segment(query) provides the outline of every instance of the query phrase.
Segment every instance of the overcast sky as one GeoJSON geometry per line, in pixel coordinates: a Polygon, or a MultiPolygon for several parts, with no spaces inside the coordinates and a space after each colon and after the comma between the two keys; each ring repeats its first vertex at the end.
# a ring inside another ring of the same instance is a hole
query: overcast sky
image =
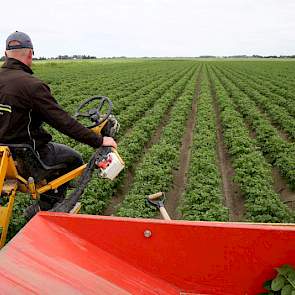
{"type": "Polygon", "coordinates": [[[42,56],[51,57],[59,55],[87,54],[99,57],[122,56],[181,56],[255,54],[268,55],[295,54],[295,0],[156,0],[52,0],[48,1],[38,0],[1,1],[0,34],[1,50],[5,50],[5,40],[10,33],[16,30],[26,32],[31,36],[34,46],[36,56],[42,56]]]}

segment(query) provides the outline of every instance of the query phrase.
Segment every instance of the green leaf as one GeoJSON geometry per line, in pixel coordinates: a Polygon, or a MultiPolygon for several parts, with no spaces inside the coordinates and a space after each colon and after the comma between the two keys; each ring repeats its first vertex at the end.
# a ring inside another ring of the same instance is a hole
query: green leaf
{"type": "Polygon", "coordinates": [[[287,275],[287,279],[291,285],[295,288],[295,271],[294,270],[290,271],[287,275]]]}
{"type": "Polygon", "coordinates": [[[279,274],[286,276],[290,273],[293,272],[294,272],[294,270],[290,265],[286,264],[280,267],[281,268],[276,268],[276,270],[277,270],[279,274]]]}
{"type": "Polygon", "coordinates": [[[285,277],[279,274],[278,274],[276,278],[274,279],[273,280],[271,284],[271,289],[274,291],[278,291],[282,289],[286,283],[287,282],[285,278],[285,277]]]}
{"type": "Polygon", "coordinates": [[[295,290],[295,271],[293,267],[289,265],[286,264],[281,267],[276,269],[280,275],[282,275],[287,279],[288,283],[292,285],[295,290]]]}
{"type": "Polygon", "coordinates": [[[289,284],[287,285],[286,285],[282,288],[281,293],[281,295],[291,295],[292,291],[295,291],[293,287],[289,284]]]}

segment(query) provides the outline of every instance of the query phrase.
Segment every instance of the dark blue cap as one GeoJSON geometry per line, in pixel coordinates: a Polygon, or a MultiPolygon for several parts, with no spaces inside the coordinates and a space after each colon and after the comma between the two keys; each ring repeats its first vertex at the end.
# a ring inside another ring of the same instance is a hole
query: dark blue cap
{"type": "Polygon", "coordinates": [[[29,36],[26,34],[22,32],[17,31],[8,36],[8,37],[6,41],[6,50],[19,49],[24,48],[28,48],[33,49],[33,45],[31,40],[29,36]],[[11,43],[12,41],[16,41],[20,44],[16,45],[9,45],[10,41],[11,43]]]}

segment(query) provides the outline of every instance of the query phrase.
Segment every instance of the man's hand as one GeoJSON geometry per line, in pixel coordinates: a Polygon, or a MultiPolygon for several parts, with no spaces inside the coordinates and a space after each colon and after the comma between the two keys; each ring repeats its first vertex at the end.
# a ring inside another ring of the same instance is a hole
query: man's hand
{"type": "Polygon", "coordinates": [[[117,144],[113,138],[111,137],[103,137],[103,141],[102,146],[110,146],[116,149],[117,149],[117,144]]]}

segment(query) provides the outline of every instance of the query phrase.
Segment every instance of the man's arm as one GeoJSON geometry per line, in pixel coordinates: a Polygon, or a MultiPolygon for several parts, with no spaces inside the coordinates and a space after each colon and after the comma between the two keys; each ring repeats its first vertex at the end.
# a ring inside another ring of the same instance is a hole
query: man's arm
{"type": "Polygon", "coordinates": [[[34,91],[33,104],[33,111],[38,112],[43,120],[50,125],[59,131],[80,142],[91,146],[95,148],[105,145],[103,141],[105,141],[101,135],[98,135],[89,129],[85,127],[73,118],[65,111],[64,111],[51,94],[50,89],[46,84],[39,83],[36,87],[34,91]]]}

